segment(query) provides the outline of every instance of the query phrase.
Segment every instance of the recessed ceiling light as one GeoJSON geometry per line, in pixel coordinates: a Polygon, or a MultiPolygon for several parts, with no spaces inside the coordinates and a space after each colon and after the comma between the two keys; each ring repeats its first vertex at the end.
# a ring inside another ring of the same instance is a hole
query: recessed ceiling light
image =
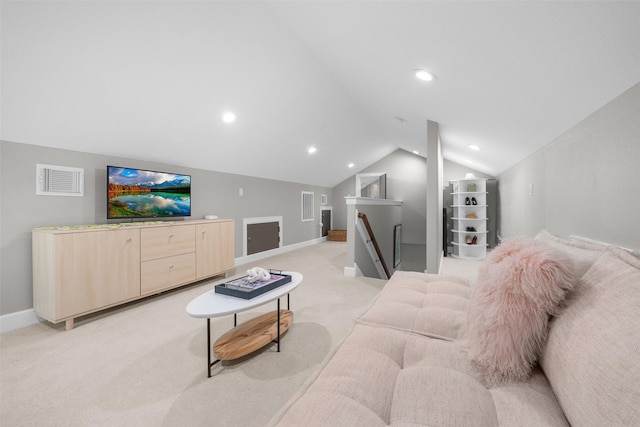
{"type": "Polygon", "coordinates": [[[350,163],[346,166],[348,166],[348,168],[352,168],[356,165],[354,163],[350,163]]]}
{"type": "Polygon", "coordinates": [[[416,70],[415,71],[415,76],[419,79],[425,81],[432,81],[437,79],[437,77],[432,73],[426,70],[420,69],[416,70]]]}
{"type": "Polygon", "coordinates": [[[415,150],[411,151],[413,152],[413,154],[419,155],[420,154],[419,151],[415,150]]]}
{"type": "Polygon", "coordinates": [[[222,121],[225,123],[232,123],[236,120],[236,116],[234,113],[230,112],[224,112],[222,116],[222,121]]]}
{"type": "Polygon", "coordinates": [[[308,151],[308,154],[312,154],[316,152],[317,151],[316,147],[309,147],[307,151],[308,151]]]}
{"type": "Polygon", "coordinates": [[[480,150],[480,147],[474,144],[470,144],[472,145],[468,145],[469,148],[473,150],[478,151],[480,150]]]}

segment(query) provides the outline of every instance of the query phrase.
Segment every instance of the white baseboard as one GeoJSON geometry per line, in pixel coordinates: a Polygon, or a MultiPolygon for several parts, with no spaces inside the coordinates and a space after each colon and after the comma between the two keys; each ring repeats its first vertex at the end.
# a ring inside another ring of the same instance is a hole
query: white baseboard
{"type": "Polygon", "coordinates": [[[362,272],[359,268],[355,262],[353,267],[351,267],[345,266],[343,272],[345,273],[343,273],[345,277],[354,277],[363,276],[362,272]]]}
{"type": "Polygon", "coordinates": [[[29,309],[21,311],[12,313],[0,316],[0,333],[5,333],[17,329],[35,324],[36,324],[42,321],[35,313],[33,309],[29,309]]]}
{"type": "MultiPolygon", "coordinates": [[[[266,258],[285,253],[305,247],[320,243],[326,240],[326,237],[321,237],[315,239],[294,244],[250,255],[240,257],[235,259],[235,263],[236,267],[242,265],[252,263],[266,258]]],[[[286,269],[288,266],[264,266],[264,268],[268,268],[279,269],[279,268],[286,269]]]]}
{"type": "MultiPolygon", "coordinates": [[[[42,321],[35,313],[33,309],[29,309],[0,316],[0,334],[38,323],[42,321]]],[[[235,265],[237,266],[253,262],[276,255],[285,253],[294,250],[320,243],[326,239],[326,237],[320,237],[312,240],[290,245],[272,250],[238,258],[235,259],[235,265]]],[[[265,266],[268,268],[281,268],[286,269],[288,266],[265,266]]]]}

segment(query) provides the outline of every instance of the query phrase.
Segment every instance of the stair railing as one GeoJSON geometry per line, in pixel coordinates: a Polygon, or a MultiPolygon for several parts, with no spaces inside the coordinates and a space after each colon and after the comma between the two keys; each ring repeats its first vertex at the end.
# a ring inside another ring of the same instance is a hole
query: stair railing
{"type": "Polygon", "coordinates": [[[384,279],[389,279],[390,274],[381,251],[377,242],[373,231],[365,213],[358,212],[357,217],[360,221],[356,221],[356,226],[368,252],[372,259],[380,277],[384,279]]]}

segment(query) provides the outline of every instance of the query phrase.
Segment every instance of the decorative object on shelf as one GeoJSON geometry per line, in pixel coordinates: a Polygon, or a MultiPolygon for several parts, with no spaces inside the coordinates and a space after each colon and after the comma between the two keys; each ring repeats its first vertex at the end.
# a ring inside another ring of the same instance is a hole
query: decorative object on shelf
{"type": "Polygon", "coordinates": [[[471,212],[466,215],[466,218],[471,219],[476,219],[478,218],[476,214],[477,213],[471,212]]]}
{"type": "Polygon", "coordinates": [[[265,269],[260,267],[255,267],[248,270],[247,269],[248,279],[249,283],[253,283],[257,281],[263,281],[270,280],[271,276],[269,272],[265,269]]]}
{"type": "Polygon", "coordinates": [[[468,197],[466,197],[465,201],[465,205],[470,205],[471,203],[470,198],[468,197]]]}
{"type": "Polygon", "coordinates": [[[474,183],[469,183],[467,186],[467,191],[470,192],[475,192],[476,190],[476,184],[474,183]]]}

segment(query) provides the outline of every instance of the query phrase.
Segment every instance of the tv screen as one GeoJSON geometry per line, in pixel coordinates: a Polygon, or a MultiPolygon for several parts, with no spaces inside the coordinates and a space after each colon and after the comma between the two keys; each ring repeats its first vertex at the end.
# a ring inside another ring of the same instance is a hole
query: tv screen
{"type": "Polygon", "coordinates": [[[187,216],[191,216],[191,176],[154,171],[111,166],[107,166],[107,219],[128,218],[153,218],[187,216]]]}

